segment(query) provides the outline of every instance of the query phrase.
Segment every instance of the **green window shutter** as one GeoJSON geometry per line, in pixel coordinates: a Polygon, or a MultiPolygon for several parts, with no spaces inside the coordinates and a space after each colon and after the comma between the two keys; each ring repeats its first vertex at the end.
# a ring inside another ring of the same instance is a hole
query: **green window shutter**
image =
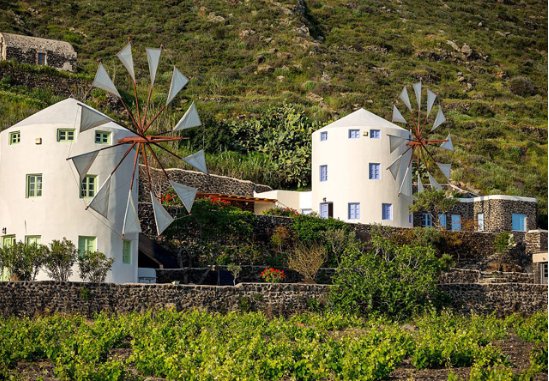
{"type": "Polygon", "coordinates": [[[25,236],[25,244],[29,245],[33,245],[33,244],[37,245],[41,243],[40,242],[41,236],[39,235],[27,235],[29,236],[25,236]]]}
{"type": "Polygon", "coordinates": [[[110,140],[110,132],[104,131],[96,131],[95,134],[95,143],[98,144],[109,144],[110,140]]]}
{"type": "Polygon", "coordinates": [[[2,247],[6,247],[4,248],[10,247],[15,244],[16,238],[16,236],[14,235],[7,235],[2,237],[2,247]]]}
{"type": "Polygon", "coordinates": [[[81,185],[80,196],[82,198],[92,198],[96,195],[97,185],[97,176],[95,175],[86,175],[82,181],[81,185]]]}
{"type": "Polygon", "coordinates": [[[78,241],[78,251],[80,256],[87,252],[95,252],[96,250],[96,237],[92,236],[79,236],[78,241]]]}
{"type": "Polygon", "coordinates": [[[75,129],[58,129],[57,132],[57,141],[59,142],[63,142],[74,141],[75,135],[75,129]]]}
{"type": "Polygon", "coordinates": [[[38,197],[42,196],[42,174],[28,174],[26,177],[26,197],[38,197]]]}
{"type": "Polygon", "coordinates": [[[10,132],[9,135],[9,144],[15,144],[20,143],[20,131],[16,131],[14,132],[10,132]]]}
{"type": "Polygon", "coordinates": [[[124,264],[131,264],[131,241],[127,240],[123,240],[123,253],[122,260],[124,264]]]}

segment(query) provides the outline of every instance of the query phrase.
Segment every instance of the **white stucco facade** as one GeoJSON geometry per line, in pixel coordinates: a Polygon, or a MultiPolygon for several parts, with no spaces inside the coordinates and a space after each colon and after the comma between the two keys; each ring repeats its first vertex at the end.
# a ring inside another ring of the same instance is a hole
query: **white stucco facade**
{"type": "MultiPolygon", "coordinates": [[[[314,132],[312,136],[312,167],[311,192],[276,191],[259,193],[258,197],[277,199],[280,205],[301,211],[310,209],[322,217],[332,217],[348,222],[403,227],[412,227],[409,209],[412,201],[411,197],[399,194],[408,163],[403,160],[396,181],[386,168],[407,148],[402,147],[391,153],[388,134],[409,139],[408,131],[364,109],[360,109],[314,132]],[[371,164],[376,173],[371,175],[371,164]]],[[[408,189],[410,195],[412,185],[411,176],[402,186],[408,189]]]]}
{"type": "MultiPolygon", "coordinates": [[[[133,150],[112,177],[110,189],[109,210],[109,221],[86,206],[92,198],[82,198],[78,174],[69,157],[103,148],[115,144],[121,138],[132,134],[114,123],[107,123],[79,134],[80,114],[79,102],[73,99],[66,99],[35,114],[0,133],[0,226],[2,238],[15,236],[15,240],[24,242],[29,237],[38,237],[39,243],[48,245],[54,239],[59,240],[65,237],[73,242],[77,247],[84,237],[96,243],[94,248],[115,260],[106,282],[137,282],[137,270],[138,234],[122,236],[121,232],[133,167],[134,154],[133,150]],[[29,175],[41,177],[41,195],[29,195],[29,175]],[[74,140],[59,141],[58,129],[65,130],[74,130],[74,140]],[[107,133],[108,142],[96,143],[96,131],[107,133]],[[129,241],[126,245],[126,255],[130,244],[130,256],[123,259],[124,240],[129,241]],[[13,138],[18,133],[19,139],[13,138]]],[[[95,193],[108,177],[128,147],[124,145],[100,152],[87,174],[95,175],[95,193]]],[[[78,271],[76,265],[71,280],[79,280],[78,271]]],[[[137,206],[137,185],[132,196],[137,206]]],[[[47,275],[41,272],[38,279],[47,279],[47,275]]]]}

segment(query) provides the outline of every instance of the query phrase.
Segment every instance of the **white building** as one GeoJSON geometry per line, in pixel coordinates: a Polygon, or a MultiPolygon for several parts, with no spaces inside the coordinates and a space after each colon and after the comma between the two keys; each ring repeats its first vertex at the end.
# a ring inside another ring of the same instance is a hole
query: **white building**
{"type": "MultiPolygon", "coordinates": [[[[411,197],[399,194],[405,171],[401,168],[395,181],[387,168],[402,151],[404,147],[390,153],[388,134],[408,138],[408,131],[364,109],[360,109],[314,132],[312,136],[312,192],[277,191],[258,193],[258,197],[277,199],[280,206],[293,208],[303,213],[316,212],[322,217],[332,217],[348,222],[354,222],[367,224],[376,223],[389,226],[412,227],[409,208],[412,201],[411,197]]],[[[404,186],[411,192],[412,183],[410,176],[404,186]]],[[[408,164],[403,162],[404,167],[408,164]]]]}
{"type": "MultiPolygon", "coordinates": [[[[15,241],[36,242],[47,245],[53,240],[60,240],[65,237],[77,245],[80,251],[100,251],[114,259],[112,270],[107,276],[106,282],[137,282],[137,268],[138,234],[120,236],[133,167],[133,151],[113,176],[110,184],[111,194],[109,201],[109,221],[86,207],[126,151],[126,145],[100,152],[82,183],[69,157],[92,151],[115,144],[120,138],[132,135],[129,131],[113,123],[108,123],[81,133],[78,132],[80,123],[80,102],[73,99],[66,99],[31,116],[0,133],[0,213],[1,245],[8,245],[15,241]]],[[[71,280],[79,280],[76,266],[71,280]]],[[[40,273],[38,279],[47,279],[46,273],[40,273]]],[[[137,205],[137,192],[133,192],[134,204],[137,205]]]]}

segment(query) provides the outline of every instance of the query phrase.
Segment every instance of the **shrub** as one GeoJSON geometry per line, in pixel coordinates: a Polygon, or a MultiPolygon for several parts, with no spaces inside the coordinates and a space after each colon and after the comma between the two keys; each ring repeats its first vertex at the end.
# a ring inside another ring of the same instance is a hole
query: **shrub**
{"type": "Polygon", "coordinates": [[[315,281],[316,275],[326,260],[326,251],[324,247],[317,244],[309,246],[298,245],[288,258],[288,267],[303,276],[305,283],[314,283],[315,281]]]}
{"type": "Polygon", "coordinates": [[[283,208],[279,207],[273,207],[263,212],[263,215],[279,216],[288,217],[294,217],[300,214],[298,211],[292,208],[286,207],[283,208]]]}
{"type": "Polygon", "coordinates": [[[236,280],[238,277],[242,269],[240,265],[232,263],[227,266],[227,270],[232,274],[233,278],[233,285],[236,285],[236,280]]]}
{"type": "Polygon", "coordinates": [[[286,277],[286,276],[283,270],[276,269],[272,268],[267,268],[260,273],[260,277],[266,282],[271,283],[279,283],[283,281],[286,277]]]}
{"type": "Polygon", "coordinates": [[[440,305],[443,296],[437,286],[440,274],[449,267],[450,259],[446,254],[439,259],[436,255],[434,249],[428,246],[414,245],[399,245],[384,237],[374,231],[372,237],[372,248],[365,252],[361,250],[358,244],[350,245],[346,248],[336,272],[332,279],[334,286],[331,291],[330,298],[334,308],[347,312],[367,314],[386,314],[398,319],[406,318],[432,305],[440,305]]]}
{"type": "Polygon", "coordinates": [[[524,97],[534,95],[536,94],[536,90],[533,84],[530,79],[524,76],[518,76],[511,79],[509,84],[510,90],[513,94],[518,95],[524,97]]]}
{"type": "Polygon", "coordinates": [[[7,269],[11,276],[11,280],[26,281],[31,281],[35,279],[40,268],[43,264],[48,251],[47,247],[43,245],[33,244],[29,245],[21,242],[17,242],[10,246],[6,247],[0,248],[0,268],[4,268],[7,269]]]}
{"type": "Polygon", "coordinates": [[[64,237],[62,241],[54,240],[50,243],[48,252],[45,258],[44,265],[47,275],[57,281],[66,282],[73,272],[72,268],[77,259],[78,252],[74,244],[69,240],[64,237]]]}
{"type": "Polygon", "coordinates": [[[86,252],[78,257],[78,262],[80,277],[85,281],[96,283],[100,283],[104,281],[108,272],[111,268],[114,260],[111,258],[107,258],[104,253],[96,251],[94,252],[86,252]]]}

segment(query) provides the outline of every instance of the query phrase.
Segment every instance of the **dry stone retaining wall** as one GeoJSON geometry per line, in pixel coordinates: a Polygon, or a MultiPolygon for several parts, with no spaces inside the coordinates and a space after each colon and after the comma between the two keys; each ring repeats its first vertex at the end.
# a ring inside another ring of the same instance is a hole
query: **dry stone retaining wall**
{"type": "MultiPolygon", "coordinates": [[[[179,310],[199,308],[222,312],[233,310],[261,310],[267,313],[287,315],[304,311],[325,302],[331,286],[288,283],[277,284],[255,283],[245,283],[235,286],[217,286],[124,284],[126,285],[44,281],[46,282],[0,282],[0,316],[31,316],[56,312],[63,313],[76,313],[91,317],[99,311],[118,313],[164,308],[172,308],[179,310]]],[[[547,309],[547,286],[517,283],[503,283],[501,284],[448,284],[439,286],[451,297],[453,307],[460,312],[494,313],[504,315],[516,312],[526,314],[547,309]]]]}

